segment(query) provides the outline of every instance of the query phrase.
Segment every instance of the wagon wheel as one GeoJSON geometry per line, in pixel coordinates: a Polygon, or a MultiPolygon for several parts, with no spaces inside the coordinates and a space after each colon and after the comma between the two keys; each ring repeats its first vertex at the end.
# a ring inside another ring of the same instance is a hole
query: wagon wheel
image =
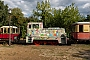
{"type": "Polygon", "coordinates": [[[77,44],[78,43],[77,40],[74,40],[74,44],[77,44]]]}
{"type": "Polygon", "coordinates": [[[5,41],[1,44],[4,46],[8,45],[9,44],[5,41]]]}

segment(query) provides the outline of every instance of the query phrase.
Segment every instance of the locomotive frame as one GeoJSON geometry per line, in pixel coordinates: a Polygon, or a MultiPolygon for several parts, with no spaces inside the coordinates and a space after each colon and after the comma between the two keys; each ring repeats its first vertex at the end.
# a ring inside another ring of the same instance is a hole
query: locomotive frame
{"type": "Polygon", "coordinates": [[[41,22],[29,22],[27,25],[27,30],[26,43],[32,43],[36,45],[39,44],[39,45],[42,44],[49,44],[53,45],[62,44],[67,44],[67,39],[66,35],[65,30],[64,28],[54,27],[47,28],[43,28],[43,23],[41,22]]]}

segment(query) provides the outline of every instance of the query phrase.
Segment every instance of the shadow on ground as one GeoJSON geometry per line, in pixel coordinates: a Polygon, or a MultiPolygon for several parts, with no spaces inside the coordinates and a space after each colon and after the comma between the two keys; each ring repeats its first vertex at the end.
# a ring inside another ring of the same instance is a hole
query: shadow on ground
{"type": "Polygon", "coordinates": [[[83,51],[79,51],[79,52],[72,55],[74,57],[82,58],[86,60],[90,60],[90,50],[85,50],[83,51]]]}

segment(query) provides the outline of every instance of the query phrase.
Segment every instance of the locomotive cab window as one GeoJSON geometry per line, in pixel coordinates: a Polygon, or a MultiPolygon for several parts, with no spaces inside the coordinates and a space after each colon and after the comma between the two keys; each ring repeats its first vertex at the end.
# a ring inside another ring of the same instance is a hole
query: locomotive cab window
{"type": "Polygon", "coordinates": [[[31,28],[31,25],[29,25],[29,28],[31,28]]]}
{"type": "Polygon", "coordinates": [[[79,25],[79,32],[83,32],[83,25],[79,25]]]}
{"type": "Polygon", "coordinates": [[[39,28],[39,24],[33,24],[33,28],[39,28]]]}

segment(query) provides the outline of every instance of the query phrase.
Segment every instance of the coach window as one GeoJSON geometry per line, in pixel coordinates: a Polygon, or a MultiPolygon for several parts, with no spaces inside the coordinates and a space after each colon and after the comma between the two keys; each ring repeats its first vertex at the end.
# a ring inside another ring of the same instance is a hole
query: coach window
{"type": "Polygon", "coordinates": [[[15,28],[12,28],[12,33],[15,33],[15,28]]]}
{"type": "Polygon", "coordinates": [[[10,33],[10,28],[8,28],[8,33],[10,33]]]}
{"type": "Polygon", "coordinates": [[[72,26],[72,32],[76,32],[76,30],[75,26],[72,26]]]}
{"type": "Polygon", "coordinates": [[[6,33],[6,28],[4,28],[4,33],[6,33]]]}
{"type": "Polygon", "coordinates": [[[17,30],[16,28],[16,32],[17,34],[17,30]]]}
{"type": "Polygon", "coordinates": [[[79,25],[79,32],[83,32],[83,25],[79,25]]]}
{"type": "Polygon", "coordinates": [[[1,33],[3,33],[3,28],[1,28],[1,33]]]}
{"type": "Polygon", "coordinates": [[[15,29],[15,34],[16,32],[16,27],[15,29]]]}
{"type": "Polygon", "coordinates": [[[16,33],[19,33],[19,29],[16,28],[16,33]]]}

